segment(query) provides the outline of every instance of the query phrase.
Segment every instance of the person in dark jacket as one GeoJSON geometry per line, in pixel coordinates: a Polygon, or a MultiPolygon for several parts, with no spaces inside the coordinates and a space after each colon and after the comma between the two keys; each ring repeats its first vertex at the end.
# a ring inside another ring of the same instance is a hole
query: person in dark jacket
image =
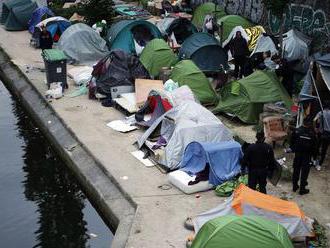
{"type": "Polygon", "coordinates": [[[275,166],[275,160],[274,153],[272,147],[268,144],[264,142],[265,140],[264,131],[259,131],[256,135],[257,140],[255,144],[249,145],[245,151],[242,163],[242,171],[244,171],[246,166],[248,169],[248,185],[251,189],[256,190],[256,186],[259,185],[259,189],[261,193],[267,194],[266,188],[267,182],[267,175],[272,172],[275,166]]]}
{"type": "Polygon", "coordinates": [[[271,52],[269,51],[265,51],[267,52],[259,52],[255,53],[248,59],[247,59],[244,71],[244,75],[245,77],[250,75],[251,74],[252,74],[255,69],[262,70],[266,69],[265,60],[266,59],[271,57],[271,52]]]}
{"type": "Polygon", "coordinates": [[[330,144],[330,102],[326,101],[324,104],[324,108],[323,111],[318,112],[318,113],[314,119],[314,128],[318,138],[319,142],[317,142],[317,149],[316,147],[314,156],[316,160],[317,158],[317,157],[319,153],[319,149],[321,148],[321,157],[318,165],[318,163],[317,159],[315,164],[317,170],[321,170],[321,167],[326,157],[327,151],[330,144]]]}
{"type": "Polygon", "coordinates": [[[51,34],[47,29],[46,26],[43,25],[41,28],[42,30],[40,34],[39,43],[40,41],[40,49],[44,50],[45,49],[52,49],[53,44],[53,40],[51,34]]]}
{"type": "Polygon", "coordinates": [[[244,39],[240,31],[237,31],[234,40],[233,38],[229,44],[229,45],[232,55],[234,59],[235,68],[234,71],[234,75],[237,79],[242,77],[244,73],[244,69],[246,61],[247,56],[249,52],[248,47],[247,41],[244,39]]]}
{"type": "Polygon", "coordinates": [[[294,131],[291,141],[291,148],[295,155],[293,165],[293,177],[292,175],[293,191],[296,192],[299,188],[299,195],[309,194],[309,189],[305,189],[308,184],[307,181],[310,169],[312,155],[316,146],[316,138],[312,128],[312,122],[308,116],[304,120],[303,125],[294,131]],[[300,178],[300,187],[298,183],[300,178]]]}
{"type": "Polygon", "coordinates": [[[281,58],[277,55],[272,59],[277,65],[278,63],[278,67],[275,72],[278,76],[282,77],[282,84],[285,88],[290,96],[292,97],[294,86],[294,73],[293,69],[291,65],[286,59],[282,58],[281,58]]]}

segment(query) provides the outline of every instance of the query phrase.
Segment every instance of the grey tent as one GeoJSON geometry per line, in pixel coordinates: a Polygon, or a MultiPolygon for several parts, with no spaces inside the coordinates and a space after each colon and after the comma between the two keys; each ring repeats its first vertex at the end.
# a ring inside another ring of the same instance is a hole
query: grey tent
{"type": "Polygon", "coordinates": [[[170,170],[173,170],[178,168],[182,158],[185,149],[188,144],[194,141],[199,142],[213,142],[228,141],[232,139],[232,135],[229,129],[215,116],[208,110],[198,103],[191,101],[187,101],[173,108],[157,119],[152,125],[138,140],[138,145],[140,149],[143,145],[145,145],[154,152],[157,162],[161,165],[170,170]],[[152,137],[155,134],[158,127],[160,127],[160,137],[166,140],[167,146],[159,151],[152,149],[153,144],[149,142],[148,138],[152,137]]]}
{"type": "Polygon", "coordinates": [[[11,31],[17,31],[24,30],[28,29],[28,23],[34,11],[38,7],[36,3],[35,2],[27,1],[19,1],[14,0],[7,2],[3,3],[3,7],[1,19],[1,23],[4,24],[5,29],[11,31]]]}
{"type": "Polygon", "coordinates": [[[67,28],[62,35],[58,43],[58,48],[64,52],[71,61],[75,63],[86,64],[90,64],[101,59],[109,53],[106,42],[105,40],[101,38],[99,34],[95,32],[92,28],[86,25],[87,24],[78,23],[67,28]]]}
{"type": "Polygon", "coordinates": [[[194,33],[184,41],[179,52],[179,59],[191,59],[199,68],[201,70],[205,72],[214,72],[218,71],[222,68],[224,69],[228,69],[228,59],[227,52],[223,49],[218,41],[211,35],[207,33],[194,33]]]}

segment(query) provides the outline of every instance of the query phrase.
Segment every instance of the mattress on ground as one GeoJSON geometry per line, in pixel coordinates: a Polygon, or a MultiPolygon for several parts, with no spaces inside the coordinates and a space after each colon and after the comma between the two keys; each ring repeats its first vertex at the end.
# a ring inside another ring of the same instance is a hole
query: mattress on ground
{"type": "Polygon", "coordinates": [[[210,185],[208,181],[202,181],[196,184],[192,185],[188,185],[189,182],[194,180],[196,176],[191,176],[185,172],[180,170],[176,170],[168,174],[168,176],[169,182],[186,194],[191,194],[195,193],[209,190],[213,188],[213,186],[211,183],[210,185]]]}

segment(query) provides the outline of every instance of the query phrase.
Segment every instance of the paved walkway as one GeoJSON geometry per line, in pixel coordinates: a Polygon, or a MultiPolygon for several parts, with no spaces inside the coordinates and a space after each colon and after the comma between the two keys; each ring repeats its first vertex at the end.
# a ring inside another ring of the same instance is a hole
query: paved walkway
{"type": "MultiPolygon", "coordinates": [[[[79,139],[102,164],[107,171],[133,200],[137,205],[136,215],[129,236],[127,247],[141,248],[146,247],[154,248],[177,247],[184,247],[186,238],[191,233],[183,228],[183,222],[187,216],[194,215],[207,210],[222,202],[224,198],[216,197],[213,191],[201,193],[201,197],[197,198],[193,195],[185,195],[174,187],[168,190],[159,189],[159,185],[168,184],[166,175],[161,173],[156,167],[146,168],[129,153],[137,149],[133,144],[142,131],[138,130],[127,134],[118,133],[105,125],[109,121],[124,118],[123,114],[112,108],[104,108],[99,102],[89,100],[86,95],[74,98],[64,97],[50,103],[58,114],[79,139]]],[[[41,51],[29,47],[30,34],[26,32],[8,32],[0,28],[0,46],[9,54],[13,61],[43,95],[46,90],[45,75],[40,69],[45,69],[40,55],[41,51]],[[26,70],[28,65],[30,69],[26,70]]],[[[325,171],[317,172],[312,169],[310,181],[311,194],[302,197],[295,194],[289,194],[302,208],[308,216],[315,217],[323,224],[330,223],[329,169],[325,171]]],[[[227,120],[224,123],[242,138],[252,143],[254,134],[251,126],[240,126],[227,120]]],[[[290,182],[283,181],[278,188],[269,186],[269,193],[279,196],[286,193],[282,192],[290,192],[290,182]]],[[[74,89],[73,82],[69,81],[70,87],[69,92],[74,89]]],[[[116,195],[113,199],[116,205],[116,195]]]]}

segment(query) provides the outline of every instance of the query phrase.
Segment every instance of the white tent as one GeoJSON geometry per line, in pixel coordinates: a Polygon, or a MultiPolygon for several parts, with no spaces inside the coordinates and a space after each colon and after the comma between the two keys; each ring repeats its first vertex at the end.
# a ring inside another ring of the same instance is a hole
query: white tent
{"type": "Polygon", "coordinates": [[[284,52],[283,57],[290,61],[301,59],[302,60],[306,59],[309,55],[309,46],[311,42],[311,39],[302,33],[296,30],[292,29],[283,35],[283,48],[284,52]]]}
{"type": "Polygon", "coordinates": [[[160,134],[167,142],[165,148],[153,152],[157,153],[157,162],[162,165],[171,170],[177,169],[182,158],[185,149],[188,144],[194,141],[201,142],[213,142],[228,141],[232,139],[232,135],[229,129],[214,115],[208,110],[198,103],[191,101],[187,101],[173,108],[157,119],[147,131],[138,140],[139,149],[145,144],[148,148],[152,150],[152,144],[147,140],[154,132],[159,125],[161,127],[160,134]]]}

